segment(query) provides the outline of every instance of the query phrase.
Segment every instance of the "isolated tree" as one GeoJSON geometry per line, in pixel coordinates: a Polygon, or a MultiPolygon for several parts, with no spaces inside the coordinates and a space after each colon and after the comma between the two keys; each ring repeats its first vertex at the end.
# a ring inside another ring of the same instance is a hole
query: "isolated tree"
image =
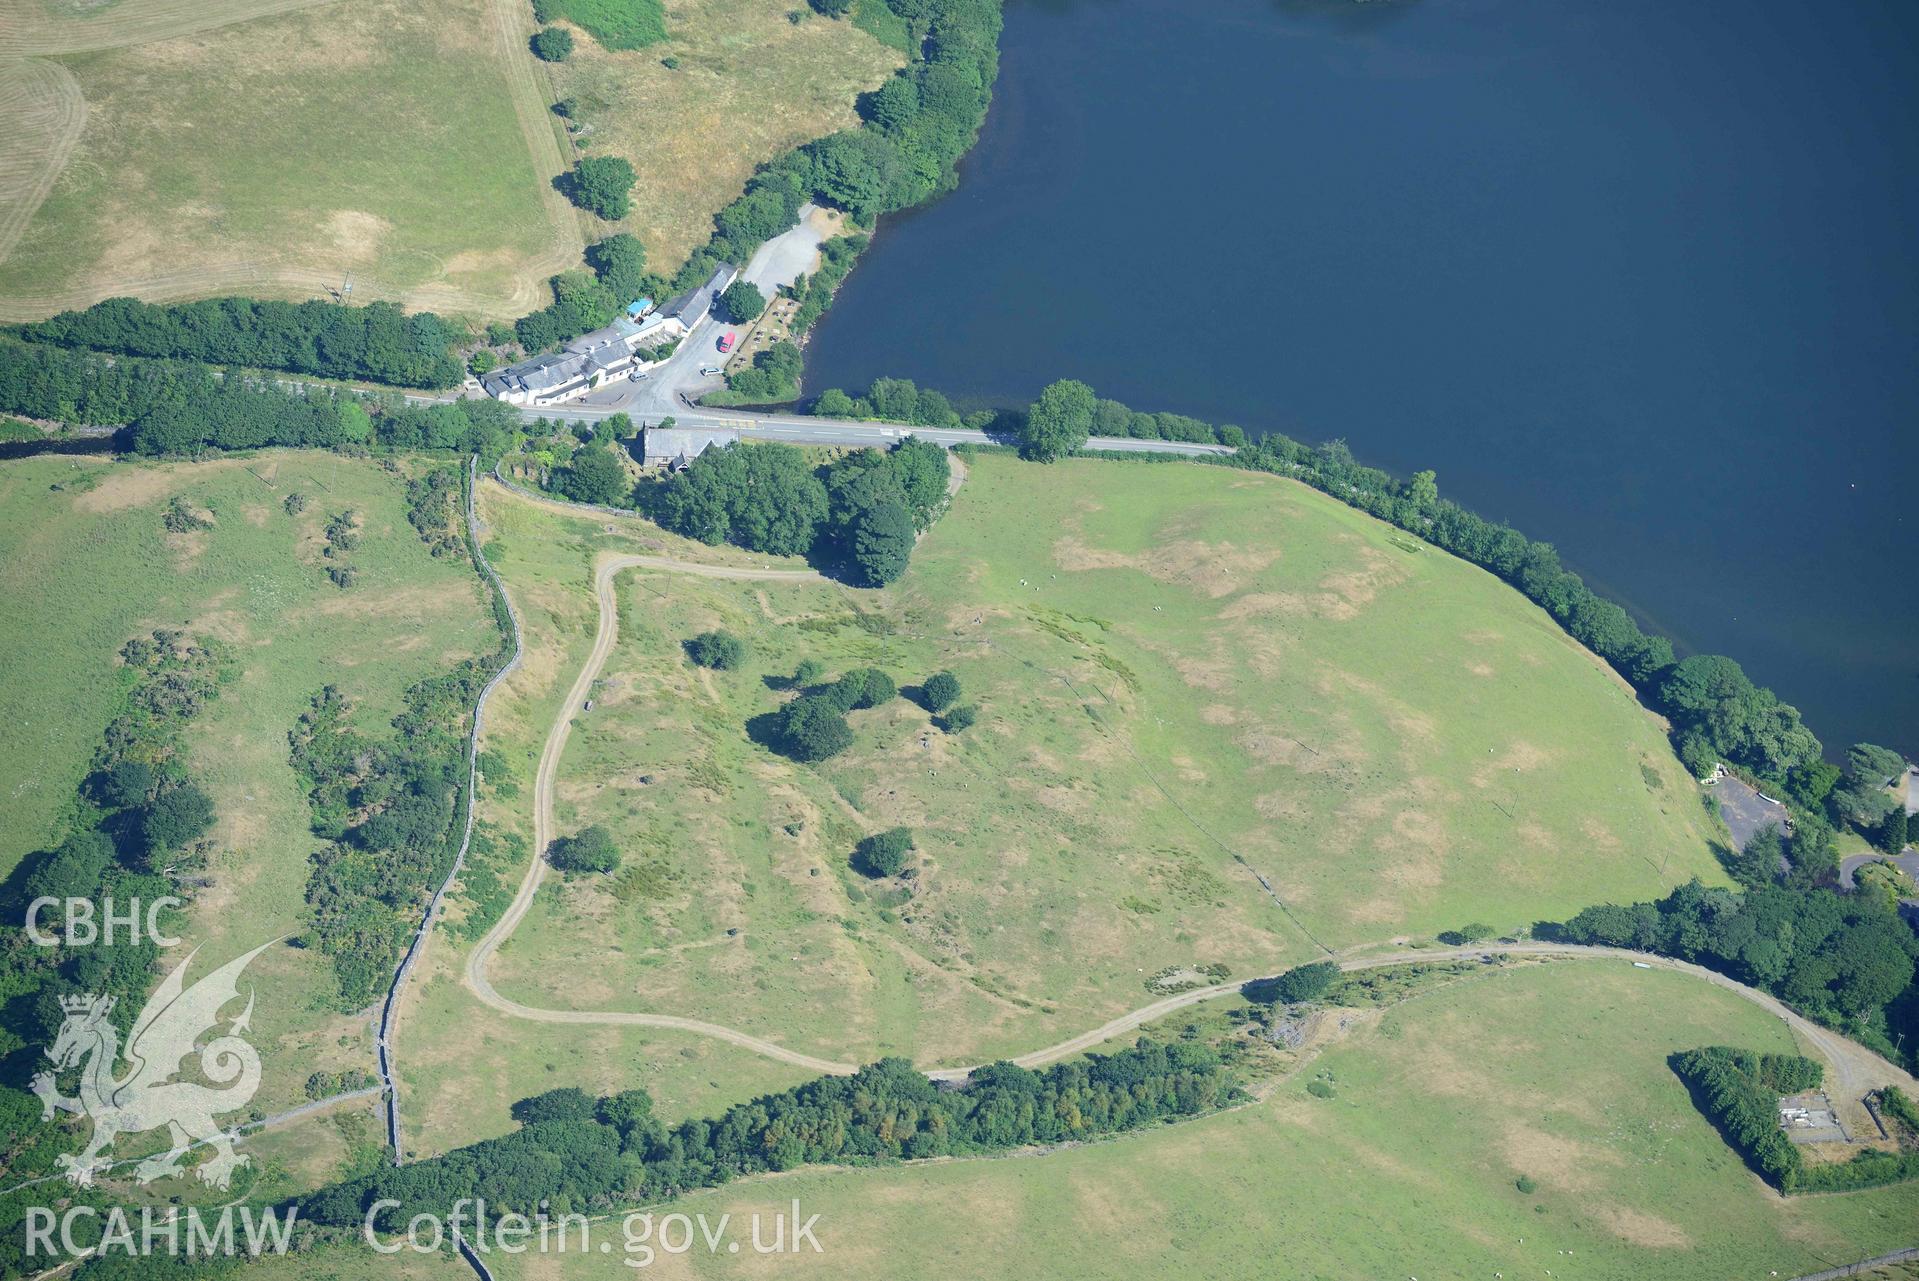
{"type": "Polygon", "coordinates": [[[965,704],[954,707],[935,719],[935,725],[945,733],[954,734],[971,727],[978,720],[979,708],[975,705],[965,704]]]}
{"type": "Polygon", "coordinates": [[[781,731],[786,752],[795,759],[805,762],[815,762],[829,758],[852,746],[853,734],[839,707],[829,698],[807,694],[788,704],[782,716],[781,731]]]}
{"type": "Polygon", "coordinates": [[[927,707],[935,713],[942,712],[955,703],[962,694],[960,683],[954,673],[943,671],[927,678],[922,687],[927,707]]]}
{"type": "Polygon", "coordinates": [[[852,861],[856,869],[871,877],[878,878],[895,876],[904,868],[907,854],[913,850],[914,842],[911,830],[904,827],[897,827],[864,838],[857,845],[852,861]]]}
{"type": "Polygon", "coordinates": [[[883,586],[897,580],[907,569],[916,534],[913,518],[904,504],[890,501],[876,504],[862,513],[855,526],[853,544],[853,561],[860,582],[868,586],[883,586]]]}
{"type": "Polygon", "coordinates": [[[696,665],[717,670],[734,670],[744,662],[747,647],[738,636],[722,629],[702,633],[690,639],[686,644],[686,652],[696,665]]]}
{"type": "Polygon", "coordinates": [[[610,156],[583,158],[577,166],[568,185],[568,194],[575,204],[607,220],[615,220],[625,217],[630,210],[630,192],[635,184],[637,175],[631,164],[623,158],[610,156]]]}
{"type": "Polygon", "coordinates": [[[722,292],[720,300],[724,309],[731,320],[738,323],[747,323],[759,317],[765,307],[765,298],[758,287],[743,279],[736,279],[722,292]]]}
{"type": "Polygon", "coordinates": [[[564,28],[548,27],[537,32],[530,41],[531,51],[541,60],[554,63],[566,61],[573,52],[574,42],[571,33],[564,28]]]}
{"type": "Polygon", "coordinates": [[[555,839],[548,847],[548,862],[562,872],[609,872],[618,866],[620,858],[618,849],[610,833],[600,825],[590,825],[572,836],[555,839]]]}
{"type": "Polygon", "coordinates": [[[1030,459],[1049,463],[1083,448],[1089,436],[1097,411],[1097,399],[1089,385],[1076,380],[1064,379],[1047,386],[1030,408],[1021,435],[1021,452],[1030,459]]]}
{"type": "Polygon", "coordinates": [[[595,445],[589,445],[577,451],[570,462],[555,475],[554,488],[563,495],[578,502],[600,505],[619,505],[630,496],[632,484],[625,469],[609,449],[595,445]]]}
{"type": "Polygon", "coordinates": [[[1883,822],[1877,834],[1877,842],[1880,849],[1889,854],[1899,854],[1910,840],[1910,819],[1903,806],[1895,806],[1883,822]]]}

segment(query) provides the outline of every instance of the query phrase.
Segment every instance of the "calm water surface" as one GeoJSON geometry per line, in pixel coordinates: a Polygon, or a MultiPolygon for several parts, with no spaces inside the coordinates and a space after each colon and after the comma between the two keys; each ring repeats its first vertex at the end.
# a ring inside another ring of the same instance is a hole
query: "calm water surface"
{"type": "Polygon", "coordinates": [[[1319,440],[1344,436],[1363,460],[1401,472],[1436,467],[1443,492],[1561,547],[1566,560],[1688,649],[1728,652],[1801,709],[1830,747],[1865,738],[1919,752],[1919,58],[1919,6],[1892,0],[1423,0],[1354,4],[1232,0],[1011,0],[997,102],[956,195],[890,223],[815,336],[808,385],[859,388],[876,375],[909,376],[967,402],[1016,403],[1055,377],[1078,376],[1118,400],[1319,440]]]}

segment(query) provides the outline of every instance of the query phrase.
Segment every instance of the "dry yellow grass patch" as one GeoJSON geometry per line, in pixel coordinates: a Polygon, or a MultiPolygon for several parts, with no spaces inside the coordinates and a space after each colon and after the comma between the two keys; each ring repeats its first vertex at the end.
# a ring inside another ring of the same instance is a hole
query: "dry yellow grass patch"
{"type": "Polygon", "coordinates": [[[571,59],[550,69],[558,96],[581,101],[590,145],[581,155],[617,155],[631,161],[638,175],[633,212],[621,225],[643,240],[653,267],[670,273],[711,234],[711,217],[740,194],[756,167],[794,147],[856,124],[855,98],[882,84],[904,58],[847,22],[828,20],[810,13],[796,24],[787,19],[788,7],[755,0],[677,0],[667,5],[668,40],[640,51],[612,52],[581,34],[571,59]],[[676,70],[663,65],[668,56],[679,61],[676,70]]]}

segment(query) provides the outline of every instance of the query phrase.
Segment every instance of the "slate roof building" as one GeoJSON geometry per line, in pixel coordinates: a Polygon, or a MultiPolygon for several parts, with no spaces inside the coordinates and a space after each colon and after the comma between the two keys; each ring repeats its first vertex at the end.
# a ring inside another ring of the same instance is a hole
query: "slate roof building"
{"type": "Polygon", "coordinates": [[[682,468],[710,448],[723,448],[739,440],[739,432],[728,428],[648,428],[643,431],[641,463],[646,466],[662,466],[674,471],[682,468]]]}

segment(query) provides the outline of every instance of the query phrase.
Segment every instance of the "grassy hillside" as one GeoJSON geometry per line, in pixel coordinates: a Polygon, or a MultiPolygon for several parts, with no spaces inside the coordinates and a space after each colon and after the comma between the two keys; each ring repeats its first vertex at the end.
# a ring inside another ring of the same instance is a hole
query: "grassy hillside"
{"type": "MultiPolygon", "coordinates": [[[[15,607],[0,613],[0,776],[0,871],[58,838],[62,808],[73,795],[110,716],[119,682],[117,653],[126,640],[164,626],[223,641],[236,658],[237,676],[187,729],[188,768],[216,802],[212,883],[196,902],[187,944],[204,947],[194,970],[306,927],[307,856],[315,848],[303,786],[288,763],[288,732],[320,686],[335,683],[356,702],[358,723],[382,730],[409,684],[495,645],[494,628],[469,565],[457,558],[434,559],[406,519],[405,474],[324,453],[273,452],[200,464],[139,465],[47,458],[13,462],[0,469],[0,594],[15,607]],[[328,579],[324,528],[331,515],[358,512],[361,543],[348,557],[358,580],[344,591],[328,579]],[[162,522],[175,499],[212,518],[208,529],[168,534],[162,522]],[[306,496],[305,510],[289,515],[284,500],[295,491],[306,496]]],[[[334,983],[324,956],[288,948],[268,952],[248,971],[262,986],[255,1016],[267,1078],[256,1102],[271,1111],[301,1099],[300,1085],[317,1068],[370,1067],[370,1039],[362,1021],[325,1014],[316,1002],[334,983]]]]}
{"type": "MultiPolygon", "coordinates": [[[[818,1214],[822,1253],[709,1255],[697,1236],[691,1253],[660,1257],[653,1270],[670,1277],[984,1278],[1014,1275],[1063,1281],[1179,1275],[1213,1278],[1588,1277],[1622,1281],[1790,1276],[1911,1244],[1919,1193],[1913,1186],[1831,1197],[1778,1198],[1753,1177],[1698,1114],[1664,1061],[1671,1051],[1715,1040],[1780,1051],[1794,1048],[1780,1024],[1745,1001],[1680,975],[1635,971],[1621,962],[1571,962],[1509,971],[1441,989],[1377,1016],[1361,1016],[1348,1035],[1261,1104],[1165,1130],[1043,1155],[783,1176],[683,1200],[673,1210],[744,1225],[756,1211],[768,1224],[797,1197],[804,1215],[818,1214]],[[1333,1098],[1314,1098],[1303,1087],[1314,1075],[1333,1082],[1333,1098]]],[[[617,1246],[612,1256],[523,1256],[494,1264],[502,1280],[594,1281],[625,1273],[617,1246]]]]}
{"type": "MultiPolygon", "coordinates": [[[[648,569],[620,577],[621,638],[558,770],[559,830],[604,823],[626,852],[619,875],[551,880],[490,972],[503,993],[532,1005],[695,1014],[822,1057],[960,1063],[1036,1049],[1153,999],[1157,974],[1215,964],[1244,977],[1337,950],[1484,921],[1508,930],[1606,898],[1650,895],[1693,874],[1717,880],[1704,810],[1653,721],[1595,661],[1504,585],[1298,486],[1216,469],[1079,463],[1048,469],[987,457],[892,590],[875,594],[822,584],[731,583],[648,569]],[[974,729],[946,736],[909,700],[854,714],[855,747],[819,767],[798,766],[764,746],[763,721],[807,657],[834,671],[877,664],[906,686],[951,668],[983,711],[974,729]],[[859,837],[898,824],[916,831],[918,876],[876,883],[847,866],[859,837]],[[749,640],[746,667],[718,674],[689,666],[680,642],[717,625],[749,640]]],[[[482,815],[525,838],[533,768],[557,699],[592,642],[588,565],[602,547],[713,554],[660,534],[640,539],[493,492],[485,503],[496,561],[525,614],[534,657],[487,735],[499,763],[482,815]]]]}

